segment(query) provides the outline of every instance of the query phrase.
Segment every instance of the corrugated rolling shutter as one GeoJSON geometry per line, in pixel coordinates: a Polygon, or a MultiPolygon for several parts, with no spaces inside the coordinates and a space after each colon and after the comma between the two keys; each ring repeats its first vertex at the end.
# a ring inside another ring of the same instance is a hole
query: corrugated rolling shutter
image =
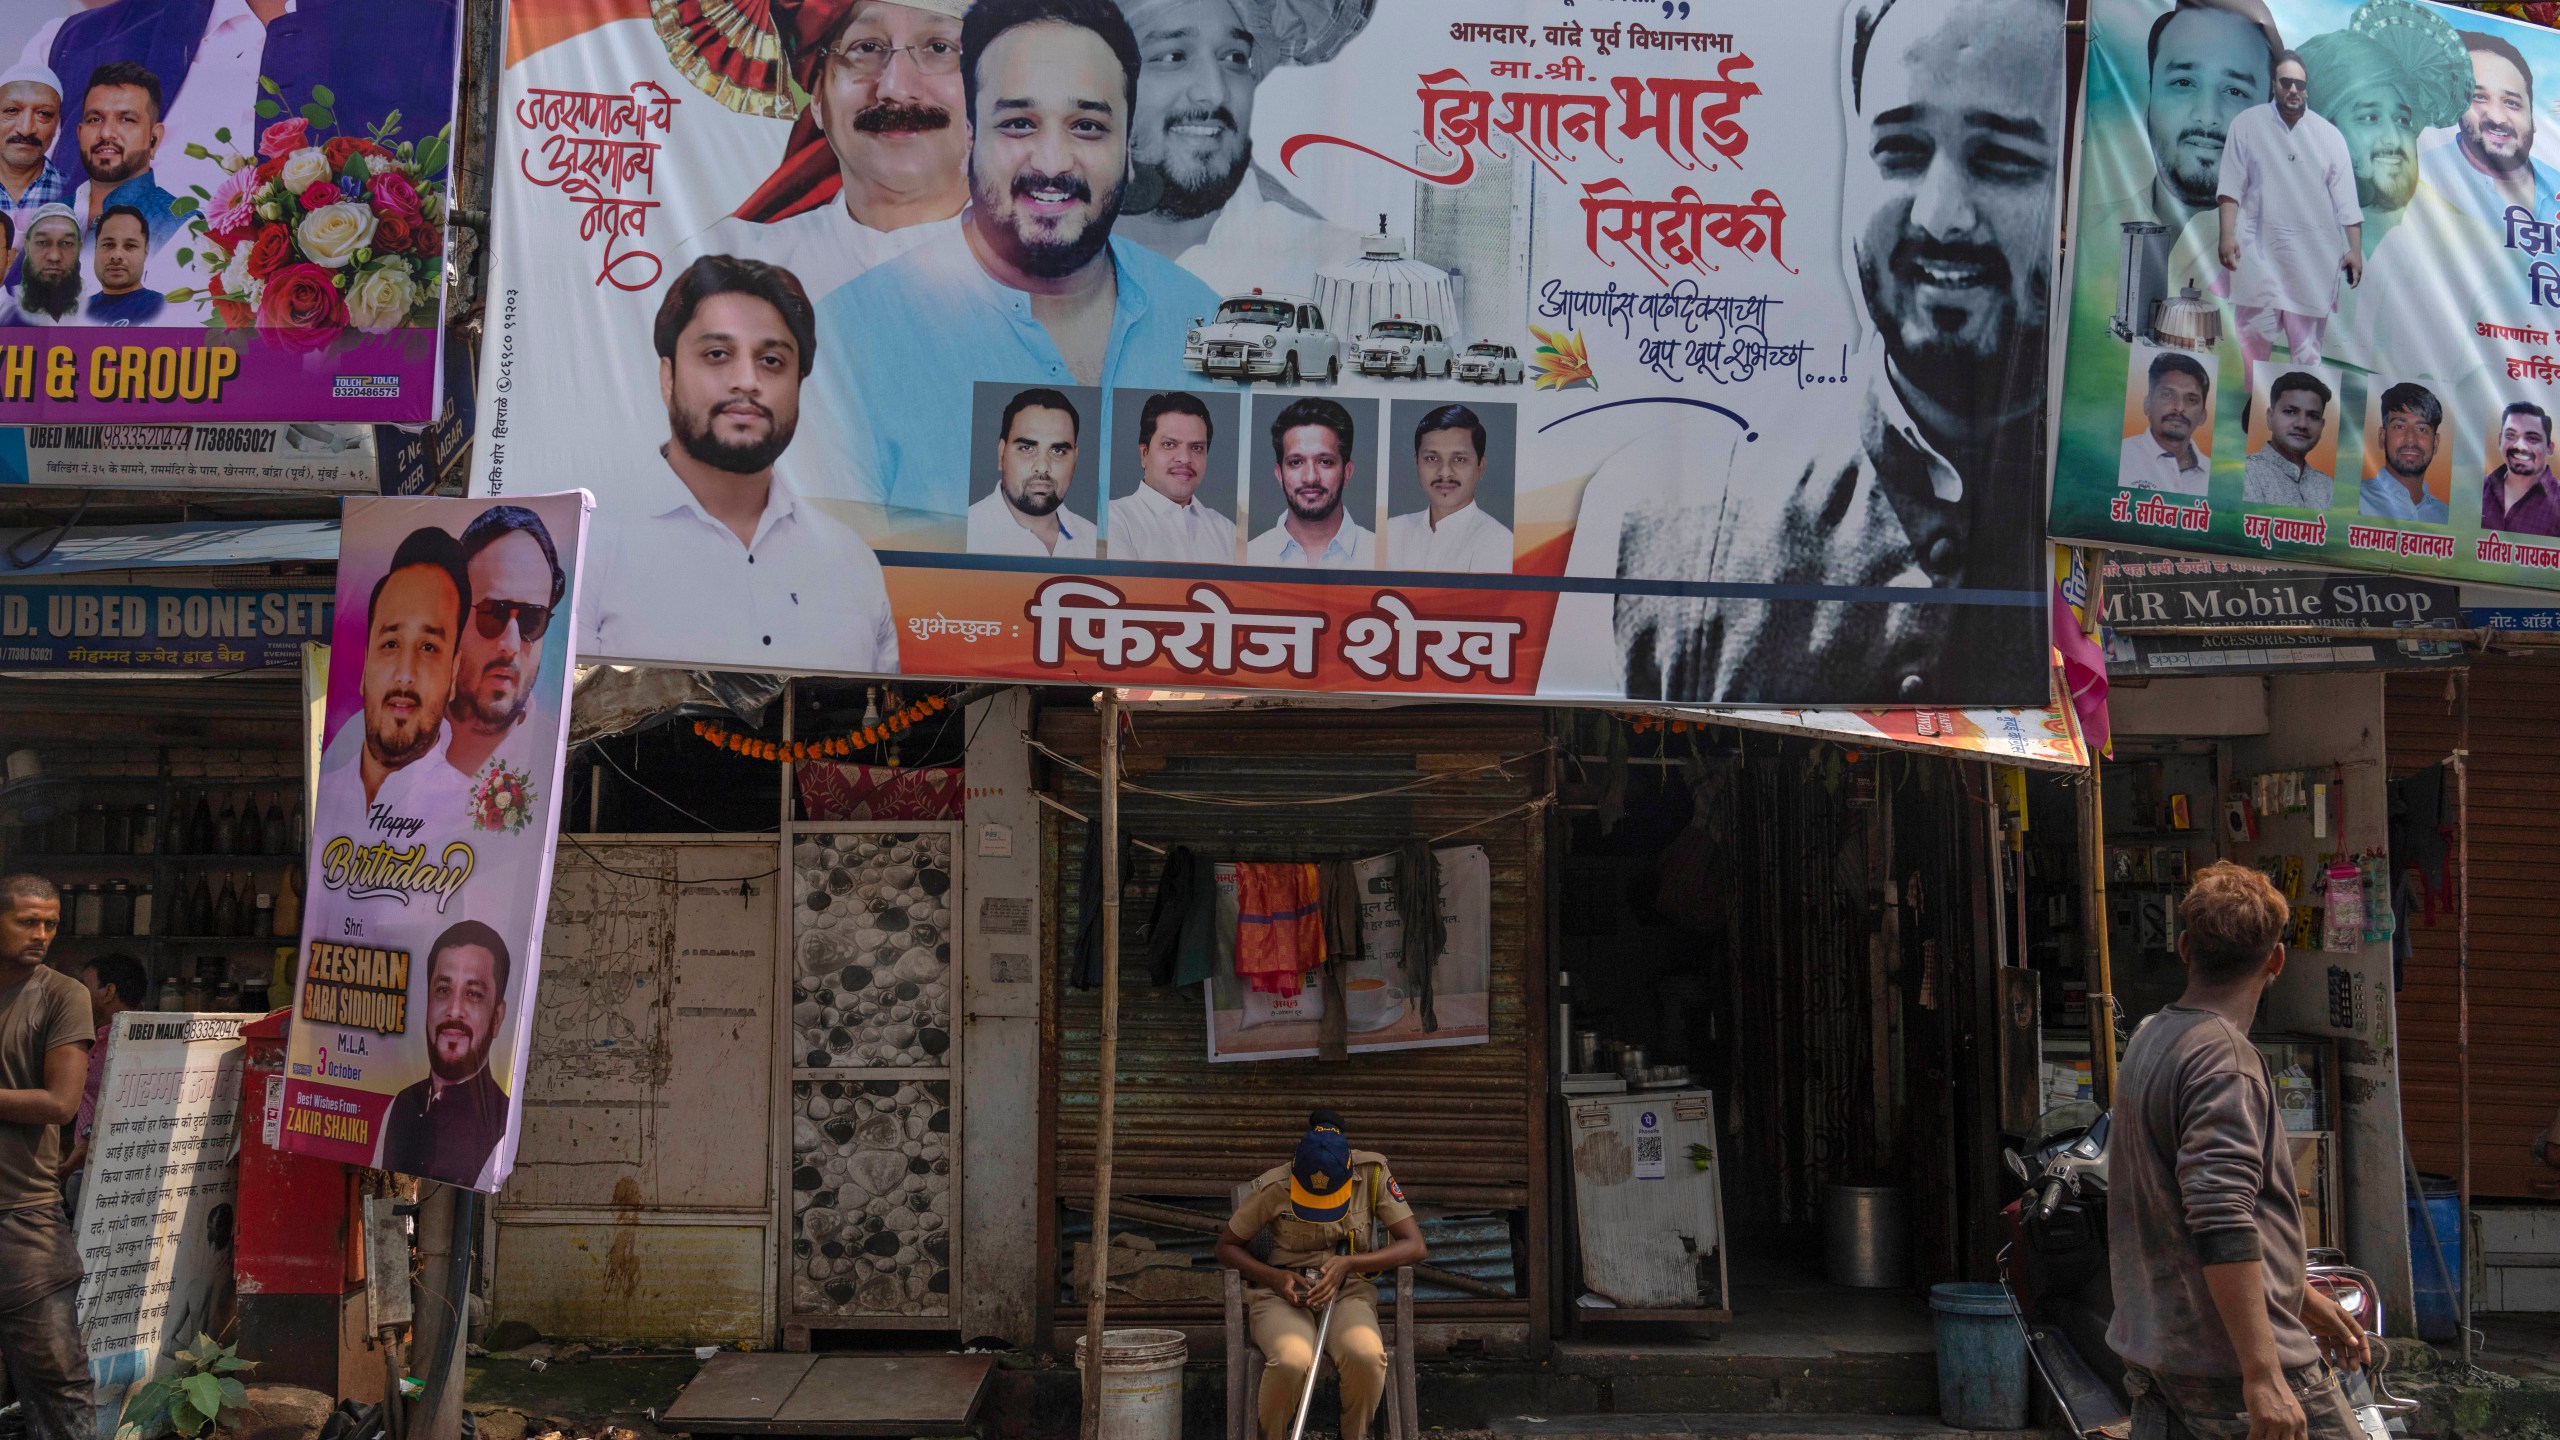
{"type": "MultiPolygon", "coordinates": [[[[1124,943],[1114,1189],[1119,1195],[1193,1197],[1194,1209],[1224,1211],[1233,1186],[1286,1159],[1312,1105],[1342,1111],[1355,1145],[1386,1153],[1406,1194],[1422,1207],[1527,1211],[1521,1263],[1536,1280],[1534,1294],[1513,1300],[1423,1301],[1426,1314],[1445,1321],[1479,1321],[1522,1338],[1533,1305],[1543,1305],[1546,1048],[1543,811],[1512,812],[1546,791],[1544,719],[1535,712],[1403,710],[1191,715],[1142,712],[1124,750],[1132,781],[1161,789],[1275,798],[1379,790],[1438,773],[1451,778],[1397,795],[1339,805],[1232,808],[1123,792],[1124,834],[1163,848],[1185,843],[1212,860],[1350,859],[1475,825],[1441,843],[1484,845],[1493,872],[1491,1032],[1489,1044],[1360,1056],[1332,1066],[1312,1059],[1210,1065],[1201,1000],[1149,985],[1138,945],[1163,857],[1135,849],[1123,896],[1124,943]],[[1457,774],[1492,760],[1521,755],[1508,771],[1457,774]]],[[[1048,827],[1049,963],[1049,1194],[1082,1211],[1092,1183],[1100,1007],[1098,993],[1069,988],[1084,827],[1054,818],[1048,827]]],[[[1042,719],[1043,742],[1079,759],[1095,754],[1096,724],[1089,712],[1056,712],[1042,719]]],[[[1121,1302],[1112,1305],[1113,1323],[1215,1322],[1209,1307],[1121,1302]]],[[[1091,816],[1099,798],[1092,779],[1051,764],[1048,785],[1066,803],[1091,816]]],[[[1061,1303],[1062,1323],[1080,1308],[1061,1303]]]]}
{"type": "MultiPolygon", "coordinates": [[[[2477,1196],[2528,1199],[2560,1198],[2560,1173],[2536,1163],[2528,1148],[2560,1105],[2560,958],[2560,889],[2552,881],[2560,853],[2560,759],[2555,759],[2553,718],[2560,715],[2560,662],[2487,655],[2471,669],[2469,760],[2471,945],[2470,968],[2472,1179],[2477,1196]]],[[[2441,909],[2433,925],[2413,917],[2414,949],[2398,999],[2402,1105],[2411,1151],[2425,1172],[2454,1175],[2459,1165],[2457,927],[2455,914],[2441,909]]],[[[2445,760],[2459,742],[2460,718],[2442,674],[2402,674],[2389,677],[2386,725],[2390,769],[2394,778],[2445,760]]]]}

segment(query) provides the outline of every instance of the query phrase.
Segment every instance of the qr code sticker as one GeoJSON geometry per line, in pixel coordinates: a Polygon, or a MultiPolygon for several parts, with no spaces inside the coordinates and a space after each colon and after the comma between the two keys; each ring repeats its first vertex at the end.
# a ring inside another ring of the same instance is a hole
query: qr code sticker
{"type": "Polygon", "coordinates": [[[1638,1136],[1636,1142],[1636,1158],[1639,1163],[1660,1163],[1663,1157],[1662,1137],[1656,1134],[1638,1136]]]}

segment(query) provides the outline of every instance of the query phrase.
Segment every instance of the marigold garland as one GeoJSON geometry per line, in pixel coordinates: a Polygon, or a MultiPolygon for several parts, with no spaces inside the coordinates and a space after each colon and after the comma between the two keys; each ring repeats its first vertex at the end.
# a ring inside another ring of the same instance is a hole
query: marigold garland
{"type": "Polygon", "coordinates": [[[839,736],[781,743],[735,732],[717,721],[695,720],[692,732],[715,746],[750,759],[797,762],[814,759],[850,758],[859,750],[868,749],[948,708],[948,698],[936,694],[914,703],[873,725],[839,736]]]}

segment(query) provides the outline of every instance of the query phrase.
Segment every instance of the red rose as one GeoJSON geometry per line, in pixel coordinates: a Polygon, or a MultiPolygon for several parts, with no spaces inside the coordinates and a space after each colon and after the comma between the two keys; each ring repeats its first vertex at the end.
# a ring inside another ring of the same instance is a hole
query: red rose
{"type": "Polygon", "coordinates": [[[225,229],[208,228],[207,237],[227,252],[235,249],[247,239],[256,221],[252,212],[240,223],[225,229]]]}
{"type": "Polygon", "coordinates": [[[386,213],[377,211],[377,226],[371,247],[379,254],[398,254],[411,252],[416,245],[417,236],[412,227],[410,218],[395,212],[386,213]]]}
{"type": "Polygon", "coordinates": [[[445,238],[441,224],[421,223],[413,227],[413,238],[416,246],[415,253],[423,257],[436,257],[444,254],[445,238]]]}
{"type": "Polygon", "coordinates": [[[266,223],[256,234],[246,267],[249,274],[260,279],[270,279],[292,259],[292,234],[281,223],[266,223]]]}
{"type": "Polygon", "coordinates": [[[387,171],[372,178],[370,193],[372,203],[378,214],[399,214],[413,221],[423,219],[423,200],[408,177],[396,171],[387,171]]]}
{"type": "Polygon", "coordinates": [[[302,118],[297,117],[271,124],[259,138],[258,153],[262,158],[280,160],[308,144],[308,121],[302,118]]]}
{"type": "Polygon", "coordinates": [[[279,175],[288,157],[279,156],[262,161],[256,168],[256,176],[260,186],[275,181],[279,175]]]}
{"type": "Polygon", "coordinates": [[[348,325],[348,313],[328,271],[310,263],[298,263],[283,268],[270,277],[257,316],[258,327],[270,344],[299,353],[319,350],[331,342],[348,325]]]}
{"type": "Polygon", "coordinates": [[[358,153],[377,158],[391,158],[391,152],[371,140],[353,136],[342,136],[328,140],[322,147],[325,158],[332,172],[343,173],[350,157],[358,153]]]}
{"type": "Polygon", "coordinates": [[[226,330],[247,331],[256,326],[256,314],[247,303],[231,299],[215,299],[214,306],[226,330]]]}
{"type": "Polygon", "coordinates": [[[343,199],[342,193],[334,183],[323,181],[307,187],[298,199],[306,210],[315,210],[338,202],[343,199]]]}

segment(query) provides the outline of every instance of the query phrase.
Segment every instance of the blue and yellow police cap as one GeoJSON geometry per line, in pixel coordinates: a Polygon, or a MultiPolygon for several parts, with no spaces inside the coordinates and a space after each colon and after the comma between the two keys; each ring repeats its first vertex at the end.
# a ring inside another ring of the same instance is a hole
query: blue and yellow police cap
{"type": "Polygon", "coordinates": [[[1311,1129],[1300,1139],[1291,1168],[1289,1191],[1292,1210],[1298,1219],[1312,1223],[1327,1223],[1342,1219],[1349,1209],[1352,1196],[1350,1146],[1338,1127],[1320,1124],[1311,1129]]]}

